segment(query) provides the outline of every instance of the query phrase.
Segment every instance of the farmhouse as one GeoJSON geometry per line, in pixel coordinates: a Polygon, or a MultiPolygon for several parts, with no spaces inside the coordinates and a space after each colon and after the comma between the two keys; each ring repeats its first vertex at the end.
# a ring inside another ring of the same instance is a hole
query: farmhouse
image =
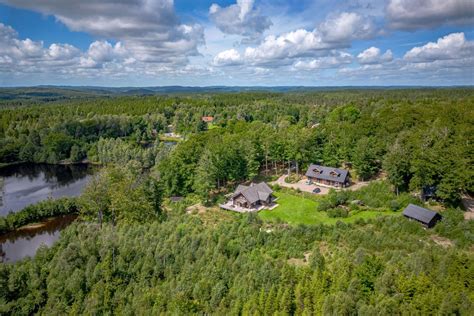
{"type": "Polygon", "coordinates": [[[438,213],[418,206],[411,204],[410,204],[404,209],[403,214],[404,216],[410,219],[416,220],[425,226],[429,228],[433,227],[438,221],[442,219],[442,216],[438,213]]]}
{"type": "Polygon", "coordinates": [[[315,182],[319,184],[331,186],[340,188],[341,187],[346,187],[350,185],[350,175],[348,170],[322,166],[313,164],[311,164],[307,170],[306,175],[308,179],[315,182]]]}
{"type": "Polygon", "coordinates": [[[275,198],[272,193],[273,193],[272,189],[264,182],[262,182],[257,184],[253,183],[249,186],[243,185],[239,185],[233,194],[230,200],[226,205],[232,208],[236,208],[251,209],[258,210],[264,207],[271,206],[275,198]]]}
{"type": "Polygon", "coordinates": [[[212,123],[214,121],[214,117],[212,116],[204,116],[200,119],[203,119],[201,120],[207,123],[212,123]]]}

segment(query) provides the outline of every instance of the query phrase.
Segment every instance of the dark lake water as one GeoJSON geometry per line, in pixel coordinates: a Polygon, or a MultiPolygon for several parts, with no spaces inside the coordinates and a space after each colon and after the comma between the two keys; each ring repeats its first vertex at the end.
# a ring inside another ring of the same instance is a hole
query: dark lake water
{"type": "Polygon", "coordinates": [[[88,182],[97,168],[86,164],[70,165],[23,164],[0,168],[0,216],[5,216],[11,211],[16,212],[28,205],[33,204],[50,197],[54,198],[80,195],[84,187],[88,182]]]}
{"type": "Polygon", "coordinates": [[[32,228],[26,228],[14,231],[1,236],[0,237],[0,263],[12,263],[17,261],[26,257],[33,257],[40,246],[50,246],[60,237],[60,231],[72,223],[76,219],[77,215],[66,215],[47,220],[40,226],[32,228]]]}

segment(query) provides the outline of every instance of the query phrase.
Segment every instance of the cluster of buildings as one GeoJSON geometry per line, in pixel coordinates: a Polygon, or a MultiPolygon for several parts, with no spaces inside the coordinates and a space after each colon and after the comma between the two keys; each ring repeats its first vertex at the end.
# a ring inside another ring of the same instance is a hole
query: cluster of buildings
{"type": "MultiPolygon", "coordinates": [[[[271,209],[276,206],[276,199],[271,188],[266,183],[262,182],[257,184],[253,183],[247,186],[245,185],[239,185],[231,195],[227,203],[220,205],[221,208],[239,212],[247,212],[258,211],[264,209],[271,209]]],[[[350,178],[350,174],[348,170],[311,164],[305,174],[309,183],[315,183],[320,185],[338,188],[344,188],[350,186],[351,182],[350,178]]],[[[402,214],[407,218],[418,222],[428,228],[432,227],[443,217],[438,213],[433,211],[410,203],[404,210],[402,214]]]]}

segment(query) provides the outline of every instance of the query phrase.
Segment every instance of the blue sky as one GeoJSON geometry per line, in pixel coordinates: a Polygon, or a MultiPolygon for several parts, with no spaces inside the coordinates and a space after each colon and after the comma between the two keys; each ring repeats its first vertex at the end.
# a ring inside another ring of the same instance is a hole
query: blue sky
{"type": "Polygon", "coordinates": [[[200,86],[213,85],[297,85],[320,86],[360,85],[474,85],[474,3],[470,0],[389,0],[385,1],[351,0],[336,1],[258,0],[197,1],[187,0],[84,0],[76,4],[67,0],[0,0],[0,86],[22,86],[43,84],[123,86],[186,85],[200,86]]]}

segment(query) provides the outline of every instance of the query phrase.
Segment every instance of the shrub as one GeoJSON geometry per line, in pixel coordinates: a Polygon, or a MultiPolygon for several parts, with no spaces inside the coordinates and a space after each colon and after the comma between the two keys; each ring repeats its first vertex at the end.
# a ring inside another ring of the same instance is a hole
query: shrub
{"type": "Polygon", "coordinates": [[[348,212],[346,209],[338,207],[338,208],[331,209],[327,211],[327,213],[328,217],[333,218],[344,218],[348,217],[348,212]]]}
{"type": "Polygon", "coordinates": [[[396,211],[400,209],[401,207],[400,208],[400,204],[397,200],[394,200],[390,201],[390,208],[392,211],[396,211]]]}
{"type": "Polygon", "coordinates": [[[320,211],[326,211],[336,206],[337,205],[334,205],[330,199],[324,198],[325,199],[321,199],[317,207],[317,210],[320,211]]]}
{"type": "Polygon", "coordinates": [[[273,186],[273,190],[276,191],[280,191],[281,190],[281,186],[278,184],[274,184],[273,186]]]}

